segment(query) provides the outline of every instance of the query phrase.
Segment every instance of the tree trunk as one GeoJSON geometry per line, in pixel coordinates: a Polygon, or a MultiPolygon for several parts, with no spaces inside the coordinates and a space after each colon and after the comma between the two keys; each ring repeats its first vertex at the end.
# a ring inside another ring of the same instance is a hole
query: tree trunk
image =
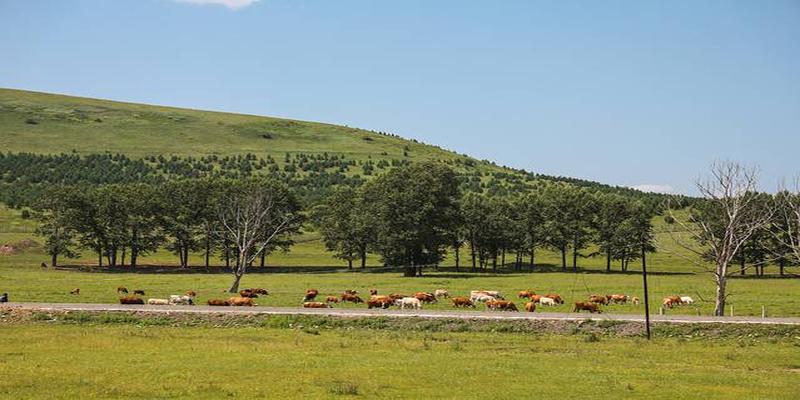
{"type": "Polygon", "coordinates": [[[98,246],[96,250],[98,255],[98,267],[102,267],[103,265],[103,258],[102,247],[98,246]]]}
{"type": "Polygon", "coordinates": [[[612,253],[610,248],[609,248],[606,253],[607,258],[606,261],[606,272],[610,272],[611,270],[612,253]]]}
{"type": "Polygon", "coordinates": [[[367,256],[366,251],[362,251],[360,252],[361,264],[361,269],[364,270],[365,270],[366,266],[366,260],[367,256]]]}
{"type": "Polygon", "coordinates": [[[263,268],[265,267],[266,255],[266,250],[263,250],[260,256],[260,267],[263,268]]]}
{"type": "Polygon", "coordinates": [[[235,274],[234,275],[234,280],[230,288],[229,289],[229,293],[238,293],[239,291],[239,286],[242,275],[237,273],[235,274]]]}
{"type": "Polygon", "coordinates": [[[740,275],[745,275],[745,257],[742,256],[740,260],[740,275]]]}
{"type": "Polygon", "coordinates": [[[506,254],[506,250],[504,247],[502,250],[501,267],[505,267],[506,262],[505,258],[506,254]]]}
{"type": "Polygon", "coordinates": [[[725,307],[726,299],[726,287],[727,281],[726,277],[727,269],[727,265],[718,265],[717,270],[715,274],[716,286],[715,304],[714,315],[717,316],[724,316],[725,307]]]}
{"type": "Polygon", "coordinates": [[[475,249],[474,242],[471,241],[470,244],[471,251],[472,269],[473,273],[476,269],[476,254],[475,249]]]}
{"type": "Polygon", "coordinates": [[[533,271],[535,266],[535,247],[531,247],[530,260],[530,267],[531,271],[533,271]]]}
{"type": "Polygon", "coordinates": [[[577,262],[578,252],[577,243],[576,241],[573,245],[573,254],[572,267],[574,272],[577,272],[577,262]]]}
{"type": "Polygon", "coordinates": [[[460,248],[460,244],[456,244],[455,249],[455,263],[456,271],[460,270],[459,269],[459,258],[460,248]]]}
{"type": "Polygon", "coordinates": [[[122,249],[121,257],[120,266],[124,267],[126,258],[127,247],[124,246],[122,249]]]}
{"type": "Polygon", "coordinates": [[[134,246],[131,249],[130,261],[130,265],[131,269],[135,269],[137,265],[138,259],[138,248],[134,246]]]}
{"type": "Polygon", "coordinates": [[[566,254],[566,245],[562,245],[560,249],[561,253],[562,265],[562,269],[565,273],[567,269],[566,254]]]}
{"type": "Polygon", "coordinates": [[[54,252],[51,253],[51,264],[53,268],[57,267],[57,259],[58,253],[54,251],[54,252]]]}
{"type": "Polygon", "coordinates": [[[348,258],[348,269],[351,270],[352,270],[353,266],[353,260],[352,258],[348,258]]]}

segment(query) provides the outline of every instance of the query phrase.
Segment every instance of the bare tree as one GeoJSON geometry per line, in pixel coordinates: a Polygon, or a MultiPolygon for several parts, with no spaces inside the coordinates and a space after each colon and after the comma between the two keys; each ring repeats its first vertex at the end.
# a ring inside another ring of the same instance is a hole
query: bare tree
{"type": "Polygon", "coordinates": [[[709,178],[697,181],[697,188],[704,200],[694,206],[688,221],[682,221],[671,209],[670,214],[681,227],[683,231],[688,233],[701,247],[694,246],[677,241],[685,248],[699,255],[702,259],[712,261],[710,271],[713,275],[716,286],[715,305],[714,315],[723,316],[727,296],[726,287],[729,274],[729,266],[741,248],[755,232],[766,227],[770,220],[772,212],[771,208],[758,203],[758,196],[756,196],[757,172],[754,168],[747,168],[736,162],[719,162],[711,165],[709,178]]]}
{"type": "Polygon", "coordinates": [[[776,238],[782,246],[789,250],[791,257],[795,263],[800,263],[800,177],[795,178],[793,188],[791,189],[784,188],[776,195],[778,212],[776,214],[776,238]]]}
{"type": "Polygon", "coordinates": [[[233,269],[234,279],[228,292],[234,293],[238,292],[240,280],[254,260],[278,237],[298,231],[301,223],[301,219],[296,201],[286,189],[275,185],[264,186],[249,184],[244,184],[223,197],[217,208],[217,216],[219,220],[219,227],[216,233],[218,237],[231,243],[238,252],[237,263],[233,269]]]}

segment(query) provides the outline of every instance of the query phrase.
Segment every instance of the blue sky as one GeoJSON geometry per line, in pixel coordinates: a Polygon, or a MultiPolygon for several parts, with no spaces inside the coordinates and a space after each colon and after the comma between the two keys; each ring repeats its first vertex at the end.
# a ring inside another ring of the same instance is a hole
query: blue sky
{"type": "Polygon", "coordinates": [[[585,178],[618,185],[650,185],[693,194],[693,183],[713,160],[736,160],[760,167],[763,189],[773,189],[780,179],[800,173],[800,1],[510,1],[234,0],[62,0],[56,1],[0,0],[0,86],[139,102],[297,118],[388,131],[503,164],[542,173],[585,178]]]}

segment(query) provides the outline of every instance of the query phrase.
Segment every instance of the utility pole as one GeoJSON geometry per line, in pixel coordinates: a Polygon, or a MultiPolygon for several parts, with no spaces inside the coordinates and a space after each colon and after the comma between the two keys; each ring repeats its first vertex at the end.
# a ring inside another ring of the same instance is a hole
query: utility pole
{"type": "Polygon", "coordinates": [[[641,250],[642,262],[642,275],[643,279],[644,299],[645,313],[646,331],[647,339],[650,340],[651,338],[650,323],[649,302],[647,281],[646,262],[646,249],[643,243],[641,250]]]}

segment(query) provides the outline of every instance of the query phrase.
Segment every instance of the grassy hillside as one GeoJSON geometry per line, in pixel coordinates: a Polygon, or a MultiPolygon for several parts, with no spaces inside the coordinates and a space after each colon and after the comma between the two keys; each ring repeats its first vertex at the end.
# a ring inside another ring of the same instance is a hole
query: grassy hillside
{"type": "Polygon", "coordinates": [[[164,154],[193,156],[253,153],[262,156],[269,154],[281,157],[287,152],[321,153],[325,152],[346,154],[348,158],[363,159],[368,157],[418,160],[429,159],[454,159],[462,156],[439,148],[365,130],[335,125],[259,116],[194,110],[119,102],[0,88],[0,146],[4,151],[49,154],[74,151],[83,154],[109,152],[137,156],[164,154]]]}

